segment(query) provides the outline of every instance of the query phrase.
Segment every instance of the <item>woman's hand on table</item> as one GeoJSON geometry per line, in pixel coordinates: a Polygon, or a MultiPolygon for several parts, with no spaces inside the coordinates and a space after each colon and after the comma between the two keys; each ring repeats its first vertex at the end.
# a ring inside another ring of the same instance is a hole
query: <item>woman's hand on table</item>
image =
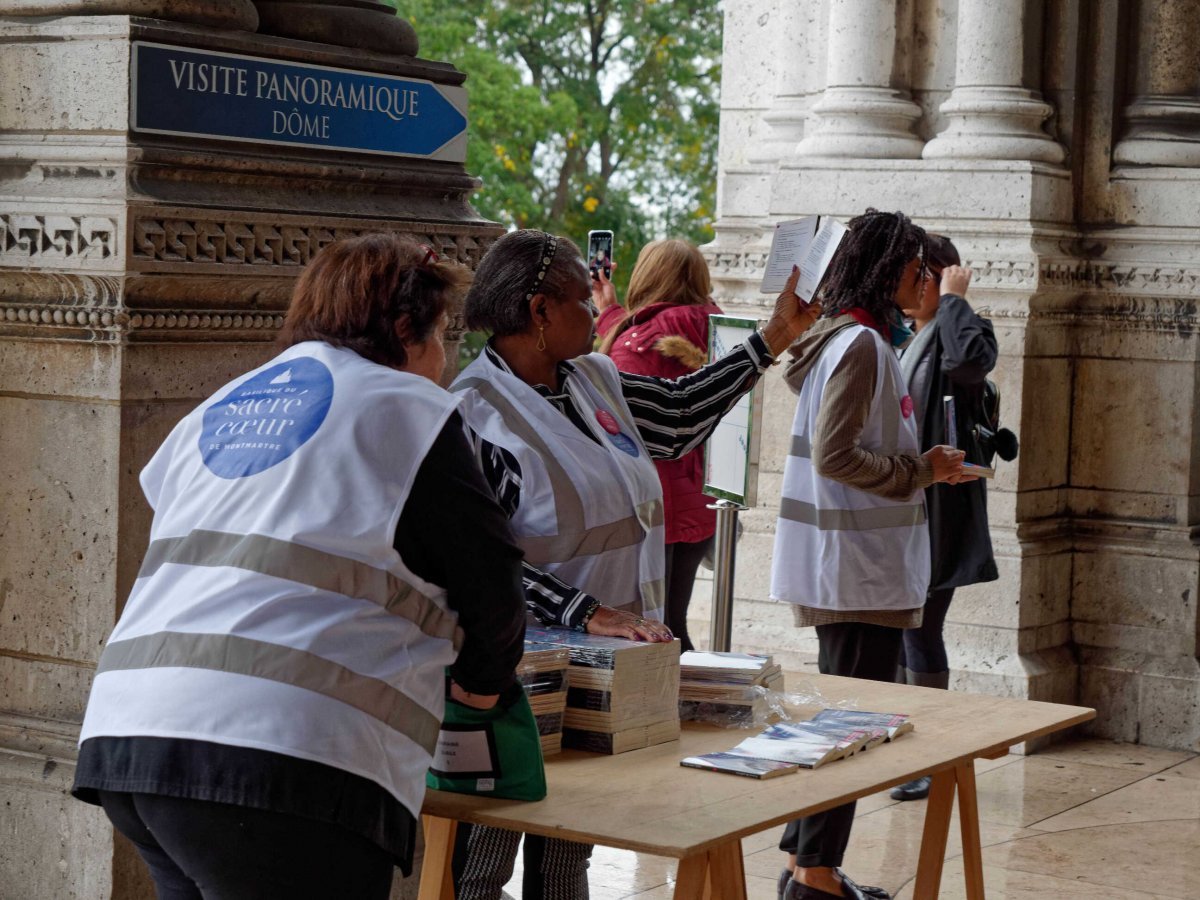
{"type": "MultiPolygon", "coordinates": [[[[607,308],[618,305],[618,300],[615,288],[602,266],[596,270],[596,276],[592,280],[591,285],[593,302],[598,312],[602,312],[607,308]]],[[[611,268],[615,271],[616,263],[610,263],[611,268]]]]}
{"type": "Polygon", "coordinates": [[[805,304],[794,291],[801,275],[799,268],[795,266],[783,290],[778,296],[772,316],[762,332],[772,354],[777,357],[797,338],[809,329],[820,318],[821,306],[816,302],[805,304]]]}
{"type": "Polygon", "coordinates": [[[673,635],[670,630],[664,623],[656,621],[631,613],[605,606],[599,606],[586,625],[587,632],[593,634],[627,638],[633,640],[652,642],[664,642],[673,640],[673,635]]]}

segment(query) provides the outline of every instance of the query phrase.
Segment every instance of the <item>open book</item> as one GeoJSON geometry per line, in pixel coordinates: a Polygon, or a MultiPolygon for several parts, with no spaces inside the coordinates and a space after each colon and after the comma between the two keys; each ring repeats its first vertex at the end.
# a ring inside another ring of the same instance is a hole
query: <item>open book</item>
{"type": "Polygon", "coordinates": [[[762,293],[777,293],[783,290],[794,266],[800,267],[800,278],[795,292],[806,303],[812,301],[840,243],[847,230],[839,221],[827,216],[810,216],[802,219],[776,223],[771,249],[760,288],[762,293]]]}

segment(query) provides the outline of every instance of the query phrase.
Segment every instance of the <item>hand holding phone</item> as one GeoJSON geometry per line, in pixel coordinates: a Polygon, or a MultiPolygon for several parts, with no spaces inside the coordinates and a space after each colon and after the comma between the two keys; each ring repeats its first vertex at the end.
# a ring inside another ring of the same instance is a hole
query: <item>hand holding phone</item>
{"type": "Polygon", "coordinates": [[[591,276],[594,281],[599,281],[599,273],[603,272],[605,277],[611,279],[613,254],[613,232],[609,230],[593,230],[588,233],[588,263],[591,276]]]}

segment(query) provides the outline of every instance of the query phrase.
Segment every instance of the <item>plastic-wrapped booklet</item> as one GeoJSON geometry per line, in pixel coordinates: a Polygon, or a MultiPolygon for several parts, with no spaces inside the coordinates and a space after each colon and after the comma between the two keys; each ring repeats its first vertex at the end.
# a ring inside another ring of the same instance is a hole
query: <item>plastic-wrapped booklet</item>
{"type": "Polygon", "coordinates": [[[703,769],[761,779],[770,778],[797,771],[797,764],[746,756],[731,752],[716,752],[688,758],[681,760],[681,766],[703,769]]]}
{"type": "Polygon", "coordinates": [[[850,728],[837,724],[806,721],[794,724],[782,723],[772,725],[765,729],[760,736],[777,740],[802,739],[809,735],[816,735],[824,739],[834,740],[844,756],[850,756],[861,750],[870,748],[886,741],[887,733],[885,729],[879,728],[868,729],[850,728]]]}
{"type": "Polygon", "coordinates": [[[788,738],[783,740],[760,736],[746,739],[733,748],[732,752],[741,755],[792,763],[805,768],[815,768],[842,757],[843,751],[836,740],[820,737],[814,733],[809,736],[788,738]]]}
{"type": "Polygon", "coordinates": [[[883,713],[827,708],[815,715],[811,721],[818,723],[839,725],[848,729],[863,728],[882,728],[887,730],[888,735],[887,740],[892,740],[914,729],[914,725],[906,714],[883,713]]]}

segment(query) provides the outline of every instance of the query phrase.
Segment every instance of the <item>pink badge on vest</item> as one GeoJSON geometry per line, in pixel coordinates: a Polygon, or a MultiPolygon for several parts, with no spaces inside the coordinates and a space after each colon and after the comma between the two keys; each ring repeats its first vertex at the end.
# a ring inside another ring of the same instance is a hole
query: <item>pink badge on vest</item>
{"type": "Polygon", "coordinates": [[[620,430],[618,422],[612,414],[606,410],[598,410],[596,413],[596,418],[598,422],[605,431],[611,435],[617,434],[620,430]]]}
{"type": "Polygon", "coordinates": [[[904,418],[907,419],[911,417],[914,411],[914,404],[910,395],[905,395],[901,398],[900,405],[901,411],[904,418]]]}

